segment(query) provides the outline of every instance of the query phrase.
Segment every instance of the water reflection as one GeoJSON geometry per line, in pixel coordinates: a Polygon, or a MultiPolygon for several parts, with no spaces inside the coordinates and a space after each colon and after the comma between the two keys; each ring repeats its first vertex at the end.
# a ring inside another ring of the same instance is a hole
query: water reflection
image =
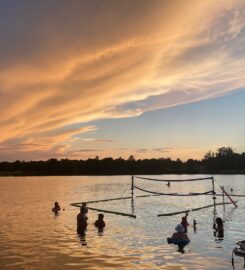
{"type": "MultiPolygon", "coordinates": [[[[221,206],[217,208],[217,213],[225,222],[225,240],[218,244],[213,240],[220,237],[219,235],[214,236],[212,208],[195,212],[195,218],[198,224],[192,228],[193,212],[189,212],[189,237],[192,241],[187,247],[168,245],[165,240],[167,236],[172,235],[173,228],[179,223],[182,215],[161,218],[157,217],[158,213],[179,211],[198,206],[206,205],[207,201],[211,201],[211,197],[189,198],[148,197],[139,199],[135,196],[135,211],[137,219],[111,215],[106,215],[106,226],[110,224],[109,231],[94,227],[94,222],[97,218],[97,213],[89,210],[88,227],[77,231],[77,209],[70,206],[70,202],[86,201],[96,198],[100,199],[117,197],[121,196],[121,192],[130,181],[129,176],[97,177],[87,177],[36,177],[4,178],[0,179],[0,206],[1,210],[0,223],[0,269],[17,270],[21,269],[36,270],[42,269],[49,270],[55,269],[60,270],[81,269],[123,269],[128,270],[135,269],[140,270],[159,269],[178,270],[189,269],[218,270],[231,269],[231,250],[235,243],[245,235],[244,214],[245,198],[239,198],[239,207],[235,209],[231,205],[227,205],[225,215],[221,206]],[[64,205],[67,210],[54,217],[51,211],[55,199],[61,203],[62,210],[64,205]]],[[[235,190],[239,190],[239,194],[245,194],[245,185],[244,176],[223,176],[214,176],[223,185],[230,185],[231,180],[235,190]]],[[[127,213],[132,211],[130,199],[121,201],[104,203],[100,205],[102,209],[111,209],[116,211],[123,208],[127,213]]],[[[171,183],[171,188],[174,192],[185,193],[190,191],[190,186],[176,186],[171,183]]],[[[210,189],[205,182],[197,185],[200,192],[210,189]]],[[[236,259],[236,269],[242,269],[243,260],[236,259]]],[[[150,182],[145,185],[154,190],[150,182]]],[[[168,188],[165,184],[161,191],[168,188]]],[[[193,191],[198,190],[193,186],[193,191]]],[[[220,197],[216,200],[223,201],[220,197]]]]}
{"type": "Polygon", "coordinates": [[[104,227],[100,227],[96,228],[98,229],[98,236],[103,236],[104,234],[104,227]]]}
{"type": "Polygon", "coordinates": [[[78,227],[77,229],[77,233],[80,240],[82,246],[86,246],[87,244],[86,240],[86,236],[87,226],[85,227],[78,227]]]}
{"type": "Polygon", "coordinates": [[[59,212],[55,212],[53,213],[54,217],[55,218],[56,218],[61,214],[59,212]]]}
{"type": "Polygon", "coordinates": [[[178,245],[178,250],[176,250],[180,253],[184,254],[185,252],[184,247],[188,244],[180,244],[182,245],[178,245]]]}
{"type": "Polygon", "coordinates": [[[193,230],[195,234],[197,231],[197,223],[195,219],[193,221],[193,230]]]}
{"type": "Polygon", "coordinates": [[[131,201],[131,208],[132,216],[134,213],[135,208],[134,205],[134,197],[132,194],[131,201]]]}

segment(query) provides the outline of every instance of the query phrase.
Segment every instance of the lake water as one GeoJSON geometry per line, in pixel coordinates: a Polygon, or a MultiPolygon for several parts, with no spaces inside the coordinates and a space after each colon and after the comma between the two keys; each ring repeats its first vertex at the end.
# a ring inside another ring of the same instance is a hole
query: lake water
{"type": "MultiPolygon", "coordinates": [[[[0,270],[26,269],[30,270],[39,269],[160,269],[176,270],[197,269],[211,270],[216,269],[232,269],[231,260],[231,253],[235,243],[245,237],[245,217],[244,213],[245,203],[245,198],[238,198],[239,207],[235,209],[232,205],[227,205],[224,211],[223,206],[217,206],[217,214],[225,220],[223,241],[218,240],[213,233],[213,208],[208,208],[200,211],[190,212],[188,219],[189,223],[188,234],[191,241],[184,249],[184,253],[179,252],[177,246],[167,244],[166,238],[172,235],[175,227],[180,221],[183,214],[169,217],[157,217],[157,214],[184,210],[212,203],[212,196],[178,197],[161,196],[157,197],[135,198],[133,206],[131,200],[112,201],[90,204],[94,207],[128,213],[134,212],[137,219],[105,213],[106,228],[103,233],[99,233],[93,224],[97,217],[97,212],[89,210],[88,228],[82,238],[78,236],[76,230],[76,219],[79,209],[70,205],[70,203],[93,200],[130,196],[131,176],[75,176],[70,177],[0,177],[0,270]],[[58,201],[63,209],[58,217],[51,212],[54,201],[58,201]],[[192,225],[194,217],[198,223],[196,233],[192,225]]],[[[148,182],[137,179],[135,185],[149,190],[168,193],[173,192],[183,193],[208,191],[212,187],[210,181],[189,182],[173,184],[169,188],[165,183],[148,182]]],[[[217,192],[220,185],[224,185],[227,190],[233,188],[235,194],[245,194],[245,175],[216,175],[215,179],[217,192]]],[[[170,175],[168,176],[151,176],[156,178],[182,179],[200,177],[200,175],[190,176],[184,175],[178,176],[170,175]]],[[[235,257],[235,269],[243,269],[243,258],[235,257]]],[[[144,193],[135,190],[135,195],[141,195],[144,193]]],[[[223,201],[220,196],[218,202],[223,201]]]]}

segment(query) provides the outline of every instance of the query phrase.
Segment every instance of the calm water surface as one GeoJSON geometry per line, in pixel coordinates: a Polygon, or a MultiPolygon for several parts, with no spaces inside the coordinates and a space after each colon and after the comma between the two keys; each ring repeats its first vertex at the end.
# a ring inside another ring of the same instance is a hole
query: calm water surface
{"type": "MultiPolygon", "coordinates": [[[[224,240],[220,241],[214,236],[212,226],[214,217],[212,208],[190,213],[188,220],[191,225],[194,218],[198,221],[197,231],[190,225],[188,231],[191,243],[184,248],[185,253],[180,253],[177,246],[167,244],[166,238],[172,235],[175,227],[180,221],[182,215],[167,217],[157,217],[157,214],[178,211],[192,208],[212,203],[211,196],[181,197],[159,197],[135,198],[133,206],[131,200],[126,200],[98,203],[90,205],[99,208],[129,213],[133,212],[137,215],[136,219],[109,214],[105,214],[106,227],[102,235],[93,225],[98,213],[89,210],[89,224],[85,234],[81,239],[76,232],[76,219],[79,209],[69,205],[73,202],[130,196],[131,176],[108,176],[94,177],[80,176],[78,177],[0,177],[0,270],[8,269],[12,270],[23,269],[33,270],[38,269],[164,269],[171,270],[198,269],[232,269],[231,262],[231,252],[237,241],[245,238],[245,217],[244,213],[245,203],[245,198],[238,198],[239,206],[236,210],[232,205],[227,205],[224,212],[223,206],[217,207],[218,215],[225,220],[225,233],[224,240]],[[58,201],[64,209],[59,216],[54,216],[51,211],[54,201],[58,201]]],[[[160,192],[203,192],[211,189],[210,181],[202,181],[197,183],[171,184],[170,188],[163,183],[149,182],[136,180],[136,184],[141,187],[160,192]]],[[[215,177],[217,190],[219,184],[224,186],[228,191],[232,187],[235,194],[245,194],[245,175],[219,175],[215,177]]],[[[243,269],[243,259],[235,256],[235,263],[236,269],[243,269]]],[[[170,175],[170,179],[189,178],[190,176],[178,176],[170,175]]],[[[138,190],[135,195],[143,195],[138,190]]],[[[156,178],[165,178],[162,176],[152,176],[156,178]]]]}

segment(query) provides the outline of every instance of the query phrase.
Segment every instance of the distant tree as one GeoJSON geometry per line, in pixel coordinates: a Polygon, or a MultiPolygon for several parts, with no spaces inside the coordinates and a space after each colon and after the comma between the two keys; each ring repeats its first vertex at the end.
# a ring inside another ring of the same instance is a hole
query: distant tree
{"type": "Polygon", "coordinates": [[[185,164],[185,171],[188,173],[193,173],[198,172],[199,169],[200,171],[200,166],[199,164],[200,162],[196,160],[190,159],[188,159],[185,164]]]}
{"type": "Polygon", "coordinates": [[[234,152],[232,148],[230,147],[222,147],[218,149],[216,155],[218,157],[232,157],[234,154],[234,152]]]}
{"type": "Polygon", "coordinates": [[[215,157],[215,153],[214,153],[210,151],[208,151],[204,156],[204,160],[207,160],[215,157]]]}
{"type": "Polygon", "coordinates": [[[135,161],[135,159],[133,155],[130,155],[128,159],[128,161],[135,161]]]}
{"type": "Polygon", "coordinates": [[[173,170],[174,171],[177,173],[181,173],[183,170],[183,162],[179,159],[178,159],[172,164],[173,170]]]}
{"type": "Polygon", "coordinates": [[[46,161],[31,161],[27,162],[18,160],[13,162],[0,162],[0,174],[3,175],[88,175],[125,174],[149,174],[184,173],[245,173],[245,153],[239,154],[234,152],[231,147],[221,147],[215,152],[208,151],[200,162],[199,160],[188,159],[185,163],[178,159],[174,161],[169,158],[164,158],[140,159],[136,160],[134,156],[130,155],[128,159],[117,158],[107,157],[100,160],[98,156],[85,160],[73,160],[65,159],[57,160],[56,158],[52,158],[46,161]]]}

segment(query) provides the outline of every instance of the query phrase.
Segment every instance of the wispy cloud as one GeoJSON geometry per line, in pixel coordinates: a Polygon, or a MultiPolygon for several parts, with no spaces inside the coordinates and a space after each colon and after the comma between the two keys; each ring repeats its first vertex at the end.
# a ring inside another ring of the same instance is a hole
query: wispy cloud
{"type": "Polygon", "coordinates": [[[93,142],[100,143],[111,143],[115,141],[116,140],[107,139],[103,139],[89,138],[83,138],[82,141],[89,142],[95,143],[93,142]]]}
{"type": "MultiPolygon", "coordinates": [[[[172,1],[147,0],[133,1],[95,1],[34,1],[27,1],[0,2],[0,35],[2,39],[0,46],[0,97],[1,113],[0,126],[2,131],[0,140],[2,149],[13,149],[13,157],[15,150],[28,153],[30,157],[64,154],[71,155],[70,149],[76,148],[71,138],[85,132],[94,132],[96,127],[88,125],[90,121],[106,118],[129,117],[139,115],[147,111],[170,107],[210,98],[228,93],[245,85],[245,62],[244,58],[245,24],[245,2],[240,0],[210,1],[186,1],[182,0],[172,1]],[[67,129],[74,124],[80,124],[82,128],[71,130],[67,129]]],[[[93,139],[94,143],[109,143],[114,141],[109,139],[93,139]]],[[[85,139],[83,144],[93,142],[85,139]]]]}

